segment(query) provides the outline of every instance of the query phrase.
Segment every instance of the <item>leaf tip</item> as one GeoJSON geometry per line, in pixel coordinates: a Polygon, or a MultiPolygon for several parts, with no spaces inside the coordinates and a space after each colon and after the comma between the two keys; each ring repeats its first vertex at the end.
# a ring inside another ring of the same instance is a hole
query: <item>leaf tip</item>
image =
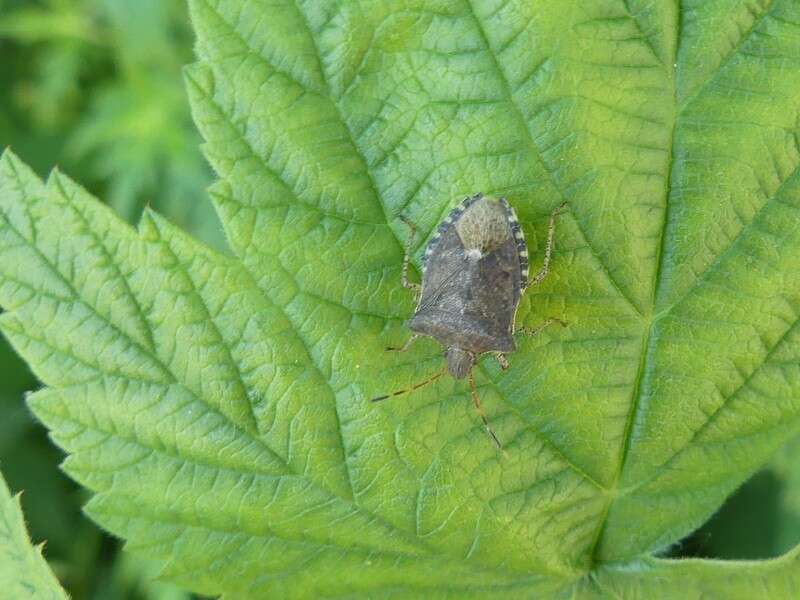
{"type": "Polygon", "coordinates": [[[57,165],[50,172],[45,183],[47,189],[50,193],[48,198],[58,204],[73,204],[84,190],[64,173],[57,165]]]}
{"type": "Polygon", "coordinates": [[[161,239],[162,235],[161,233],[165,219],[160,215],[149,204],[144,207],[138,226],[138,230],[141,237],[146,241],[157,241],[161,239]]]}
{"type": "Polygon", "coordinates": [[[23,164],[21,160],[12,150],[10,146],[5,146],[0,154],[0,170],[5,171],[7,167],[13,171],[18,171],[20,166],[23,164]]]}
{"type": "Polygon", "coordinates": [[[24,393],[23,398],[28,407],[35,412],[37,408],[41,402],[41,395],[42,397],[41,391],[28,391],[24,393]]]}
{"type": "Polygon", "coordinates": [[[29,409],[37,419],[49,428],[51,437],[57,427],[59,419],[62,417],[62,413],[59,394],[52,389],[47,387],[34,391],[25,392],[24,399],[25,403],[29,409]]]}
{"type": "Polygon", "coordinates": [[[51,170],[47,178],[46,182],[49,188],[51,186],[63,194],[65,194],[70,184],[75,185],[62,171],[59,166],[55,165],[51,170]]]}

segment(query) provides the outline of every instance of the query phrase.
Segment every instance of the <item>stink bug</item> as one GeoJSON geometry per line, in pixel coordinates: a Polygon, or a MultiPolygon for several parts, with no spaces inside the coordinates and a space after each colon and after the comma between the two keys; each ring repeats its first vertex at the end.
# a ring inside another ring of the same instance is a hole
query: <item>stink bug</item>
{"type": "Polygon", "coordinates": [[[432,376],[406,389],[371,399],[375,402],[416,390],[436,380],[447,371],[456,379],[469,378],[472,399],[488,433],[499,449],[501,444],[493,431],[481,406],[472,370],[480,356],[486,353],[493,353],[503,370],[510,368],[505,354],[515,350],[514,333],[537,334],[550,324],[558,323],[565,327],[565,322],[555,318],[548,319],[533,329],[515,328],[515,314],[522,294],[528,286],[540,283],[548,273],[553,245],[556,218],[566,204],[558,206],[550,216],[543,266],[532,281],[528,281],[528,252],[523,233],[514,211],[505,198],[493,199],[479,193],[462,201],[444,220],[426,248],[420,285],[408,281],[409,251],[415,235],[415,226],[404,219],[411,229],[402,269],[402,285],[417,293],[418,302],[414,315],[407,323],[413,334],[402,347],[386,349],[405,352],[414,340],[423,335],[433,337],[446,348],[447,365],[432,376]]]}

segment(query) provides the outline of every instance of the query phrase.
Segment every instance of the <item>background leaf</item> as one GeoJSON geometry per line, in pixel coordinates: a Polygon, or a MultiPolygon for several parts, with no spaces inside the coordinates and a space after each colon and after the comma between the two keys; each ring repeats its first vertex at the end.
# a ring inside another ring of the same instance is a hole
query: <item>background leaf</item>
{"type": "Polygon", "coordinates": [[[13,145],[42,171],[57,163],[79,175],[128,221],[137,221],[145,204],[154,206],[202,239],[218,248],[224,247],[219,223],[204,192],[212,177],[198,149],[199,139],[193,128],[179,74],[182,66],[191,59],[191,35],[184,0],[144,0],[132,3],[125,0],[6,0],[0,12],[0,43],[5,59],[0,74],[8,91],[0,101],[0,146],[13,145]]]}
{"type": "Polygon", "coordinates": [[[187,71],[187,84],[207,155],[221,178],[211,191],[236,260],[205,250],[151,212],[134,233],[58,173],[45,185],[9,154],[0,174],[3,331],[49,387],[31,397],[30,405],[69,454],[66,471],[96,493],[87,510],[104,526],[166,563],[164,574],[195,590],[236,596],[370,593],[511,594],[641,593],[688,579],[717,592],[753,576],[785,596],[796,588],[792,555],[765,565],[654,562],[649,558],[696,528],[755,470],[798,431],[798,244],[798,10],[796,2],[659,5],[603,0],[562,3],[415,1],[399,12],[384,3],[192,0],[200,62],[187,71]],[[510,456],[505,460],[488,442],[461,383],[446,380],[406,401],[374,407],[365,400],[437,369],[442,357],[430,340],[401,358],[381,352],[387,341],[401,339],[412,301],[397,284],[406,230],[397,216],[403,214],[420,227],[420,246],[455,201],[476,190],[510,196],[534,250],[540,250],[548,210],[567,199],[571,211],[560,221],[553,277],[523,300],[517,323],[531,325],[555,314],[571,326],[521,343],[507,375],[487,360],[478,373],[484,404],[510,456]]]}
{"type": "Polygon", "coordinates": [[[39,599],[66,599],[67,596],[50,570],[42,554],[42,546],[34,547],[31,543],[26,530],[18,497],[12,497],[4,480],[0,476],[0,584],[4,597],[11,598],[33,597],[39,599]]]}

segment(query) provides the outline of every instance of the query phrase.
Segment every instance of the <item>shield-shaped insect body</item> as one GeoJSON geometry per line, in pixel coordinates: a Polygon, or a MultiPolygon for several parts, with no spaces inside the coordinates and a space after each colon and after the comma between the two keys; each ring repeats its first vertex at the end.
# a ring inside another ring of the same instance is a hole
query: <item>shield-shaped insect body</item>
{"type": "MultiPolygon", "coordinates": [[[[448,214],[427,246],[423,263],[421,286],[408,282],[408,251],[403,266],[403,286],[417,290],[419,298],[414,314],[407,324],[414,334],[402,348],[389,348],[393,350],[405,351],[413,340],[422,335],[433,337],[446,348],[447,366],[428,379],[407,389],[373,399],[377,401],[414,390],[435,380],[447,370],[456,379],[469,378],[474,403],[492,439],[500,446],[481,408],[472,372],[473,366],[483,353],[494,353],[504,369],[509,367],[504,355],[515,350],[515,315],[522,294],[528,285],[528,252],[523,233],[514,210],[505,198],[495,199],[478,194],[467,198],[448,214]]],[[[551,213],[543,267],[532,282],[539,283],[547,275],[552,249],[555,220],[563,205],[551,213]]],[[[534,330],[521,330],[532,335],[553,322],[565,323],[557,319],[549,319],[534,330]]]]}
{"type": "Polygon", "coordinates": [[[514,211],[505,199],[495,200],[478,195],[468,199],[449,214],[427,247],[423,267],[423,278],[419,304],[407,325],[412,331],[435,338],[447,348],[448,369],[452,376],[460,379],[467,376],[477,356],[492,351],[506,353],[516,349],[513,337],[514,316],[523,290],[527,284],[528,266],[526,244],[514,211]]]}

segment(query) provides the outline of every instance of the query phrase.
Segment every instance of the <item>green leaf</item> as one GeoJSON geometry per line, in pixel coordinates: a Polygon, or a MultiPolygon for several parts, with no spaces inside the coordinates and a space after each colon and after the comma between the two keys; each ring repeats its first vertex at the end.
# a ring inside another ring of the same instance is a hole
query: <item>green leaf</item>
{"type": "Polygon", "coordinates": [[[412,0],[399,11],[388,2],[191,0],[200,62],[187,70],[187,85],[208,158],[221,177],[211,192],[236,258],[209,251],[150,211],[134,232],[61,174],[43,184],[9,153],[0,166],[0,304],[8,308],[0,327],[49,388],[32,395],[29,403],[69,455],[64,469],[96,494],[86,510],[102,525],[165,564],[164,575],[194,590],[238,597],[340,595],[541,596],[656,592],[689,580],[717,594],[751,578],[783,593],[800,585],[790,573],[794,555],[770,563],[663,562],[650,558],[700,525],[739,485],[800,429],[800,280],[795,276],[800,263],[800,118],[800,5],[790,0],[652,4],[635,1],[412,0]],[[398,283],[407,230],[399,215],[418,224],[415,265],[438,222],[458,199],[477,191],[507,196],[518,211],[533,254],[540,257],[548,211],[566,199],[571,210],[559,220],[553,274],[523,299],[516,323],[532,326],[553,315],[569,321],[569,327],[520,341],[507,374],[487,359],[476,369],[482,401],[508,456],[493,449],[471,404],[468,386],[447,378],[414,395],[373,406],[368,398],[409,384],[441,368],[441,348],[428,339],[399,357],[382,349],[405,339],[413,300],[398,283]]]}
{"type": "Polygon", "coordinates": [[[4,597],[11,598],[34,598],[38,600],[55,599],[67,599],[66,594],[53,574],[42,554],[42,546],[33,546],[28,536],[18,496],[12,497],[4,479],[0,475],[0,588],[4,597]]]}

